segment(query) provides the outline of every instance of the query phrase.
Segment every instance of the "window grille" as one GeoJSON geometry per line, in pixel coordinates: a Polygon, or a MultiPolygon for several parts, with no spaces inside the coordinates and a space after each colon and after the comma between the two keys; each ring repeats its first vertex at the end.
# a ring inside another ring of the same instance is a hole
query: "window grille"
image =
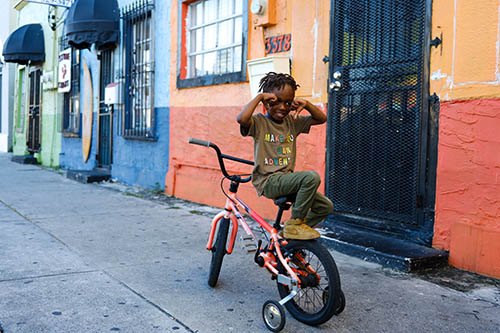
{"type": "Polygon", "coordinates": [[[124,93],[125,101],[119,129],[120,135],[130,138],[147,139],[155,139],[154,94],[154,1],[149,0],[140,0],[122,9],[121,14],[123,25],[123,55],[125,67],[124,72],[125,83],[124,86],[124,93]]]}
{"type": "Polygon", "coordinates": [[[188,78],[217,74],[218,75],[233,72],[241,71],[242,61],[242,51],[243,37],[242,33],[243,23],[243,5],[241,0],[202,0],[189,5],[188,12],[187,40],[188,58],[188,78]]]}
{"type": "Polygon", "coordinates": [[[62,131],[65,136],[75,136],[79,135],[80,125],[80,108],[79,104],[80,98],[80,50],[74,48],[69,45],[66,38],[60,38],[60,52],[70,47],[71,47],[71,90],[68,92],[63,94],[63,108],[62,131]]]}
{"type": "Polygon", "coordinates": [[[28,116],[28,120],[27,143],[26,141],[27,150],[32,153],[40,151],[41,142],[40,131],[40,122],[41,100],[41,83],[42,71],[41,67],[33,67],[29,69],[28,79],[29,81],[28,116]]]}

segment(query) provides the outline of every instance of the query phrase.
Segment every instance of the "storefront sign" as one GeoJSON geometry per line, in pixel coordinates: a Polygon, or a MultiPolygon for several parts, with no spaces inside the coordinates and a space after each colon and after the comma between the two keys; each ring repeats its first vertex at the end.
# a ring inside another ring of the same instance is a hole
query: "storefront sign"
{"type": "Polygon", "coordinates": [[[271,37],[267,37],[265,40],[265,53],[267,54],[274,53],[285,52],[290,50],[292,41],[291,36],[291,34],[285,34],[287,35],[283,35],[271,37]]]}
{"type": "Polygon", "coordinates": [[[73,0],[22,0],[26,2],[31,2],[45,4],[55,6],[66,7],[68,8],[72,6],[73,0]]]}
{"type": "Polygon", "coordinates": [[[58,82],[58,93],[64,93],[71,91],[71,48],[69,48],[59,53],[58,82]]]}

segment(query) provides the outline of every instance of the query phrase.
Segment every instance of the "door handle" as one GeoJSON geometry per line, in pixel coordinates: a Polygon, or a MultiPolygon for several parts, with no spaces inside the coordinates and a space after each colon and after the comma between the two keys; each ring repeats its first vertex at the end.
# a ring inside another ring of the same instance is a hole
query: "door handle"
{"type": "Polygon", "coordinates": [[[342,83],[339,81],[334,81],[329,84],[329,88],[332,90],[339,91],[342,87],[342,83]]]}

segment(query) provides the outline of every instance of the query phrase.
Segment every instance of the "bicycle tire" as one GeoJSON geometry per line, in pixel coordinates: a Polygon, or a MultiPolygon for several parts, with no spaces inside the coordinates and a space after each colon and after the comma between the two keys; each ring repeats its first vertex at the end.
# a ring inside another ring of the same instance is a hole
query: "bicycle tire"
{"type": "Polygon", "coordinates": [[[222,218],[219,223],[215,244],[212,248],[212,254],[209,272],[208,285],[211,287],[215,287],[217,283],[219,276],[222,264],[223,258],[226,253],[226,246],[229,229],[230,219],[222,218]]]}
{"type": "MultiPolygon", "coordinates": [[[[309,274],[304,267],[297,266],[292,259],[290,266],[307,274],[307,278],[312,277],[313,281],[308,284],[303,282],[298,294],[292,299],[285,303],[285,307],[294,318],[303,323],[312,326],[320,325],[324,323],[337,313],[341,302],[340,295],[341,291],[340,278],[336,264],[333,258],[329,252],[325,247],[315,240],[305,241],[292,240],[284,247],[291,259],[300,251],[304,259],[314,270],[320,277],[320,281],[316,280],[316,274],[309,274]],[[305,308],[312,305],[313,302],[317,302],[317,308],[313,309],[305,308]],[[330,297],[333,291],[334,297],[330,297]],[[318,286],[314,286],[317,282],[318,286]]],[[[278,282],[277,286],[281,298],[287,297],[290,293],[289,287],[278,282]]],[[[281,269],[282,273],[288,275],[282,266],[281,269]]]]}

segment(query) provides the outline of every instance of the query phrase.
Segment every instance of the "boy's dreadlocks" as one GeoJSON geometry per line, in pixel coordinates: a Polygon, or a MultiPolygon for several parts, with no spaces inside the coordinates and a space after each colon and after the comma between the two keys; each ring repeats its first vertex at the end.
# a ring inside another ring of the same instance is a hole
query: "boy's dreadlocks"
{"type": "Polygon", "coordinates": [[[285,85],[289,85],[294,91],[300,86],[296,82],[293,77],[288,74],[281,73],[269,72],[260,80],[259,87],[259,92],[272,92],[274,89],[281,90],[285,85]]]}

